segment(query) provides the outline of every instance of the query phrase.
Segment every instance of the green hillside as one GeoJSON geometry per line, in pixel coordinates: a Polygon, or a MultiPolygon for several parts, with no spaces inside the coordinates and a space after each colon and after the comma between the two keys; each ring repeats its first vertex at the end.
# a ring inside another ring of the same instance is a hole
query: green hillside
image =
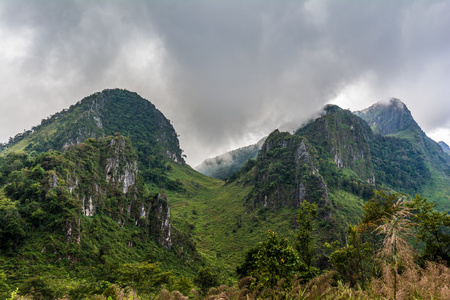
{"type": "Polygon", "coordinates": [[[10,297],[12,291],[37,299],[139,299],[182,299],[164,290],[178,291],[193,298],[207,297],[207,289],[224,283],[230,287],[211,291],[211,295],[234,291],[234,299],[267,299],[278,293],[290,292],[304,290],[321,275],[331,274],[348,289],[369,284],[367,280],[382,267],[375,260],[375,253],[381,249],[381,237],[375,237],[375,226],[403,209],[415,209],[417,244],[421,252],[417,259],[433,259],[437,255],[445,260],[450,256],[450,242],[446,215],[431,211],[433,207],[414,195],[421,194],[436,203],[440,211],[450,210],[450,156],[423,133],[405,106],[397,100],[388,105],[376,105],[357,115],[333,105],[326,106],[321,116],[292,134],[275,130],[261,144],[231,152],[231,158],[219,157],[207,164],[208,173],[226,181],[203,175],[184,163],[176,132],[168,120],[150,102],[131,92],[116,89],[94,94],[43,121],[31,130],[13,137],[0,153],[0,298],[10,297]],[[251,275],[255,283],[230,288],[242,275],[251,275]],[[415,199],[413,208],[396,201],[403,196],[394,192],[407,193],[406,199],[415,199]],[[297,283],[277,283],[282,278],[295,280],[299,275],[297,283]],[[431,236],[425,231],[437,227],[431,236]],[[280,275],[273,275],[280,270],[288,270],[280,275]],[[433,236],[440,237],[437,245],[433,236]]]}
{"type": "MultiPolygon", "coordinates": [[[[118,135],[97,140],[89,139],[84,143],[70,146],[63,152],[51,151],[36,155],[10,153],[0,159],[2,192],[0,196],[0,245],[1,273],[7,275],[8,285],[17,286],[24,294],[33,288],[36,297],[50,298],[61,297],[68,294],[75,298],[101,292],[121,277],[120,272],[134,272],[133,268],[149,268],[162,274],[169,271],[178,275],[191,276],[205,263],[191,241],[170,224],[169,198],[162,192],[154,194],[149,190],[138,172],[137,155],[128,138],[118,135]]],[[[168,274],[165,283],[170,285],[168,274]]]]}

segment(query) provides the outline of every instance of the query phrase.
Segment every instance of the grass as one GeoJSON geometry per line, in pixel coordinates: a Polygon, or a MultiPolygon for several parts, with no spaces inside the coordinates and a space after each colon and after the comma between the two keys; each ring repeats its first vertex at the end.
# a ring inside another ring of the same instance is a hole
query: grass
{"type": "Polygon", "coordinates": [[[427,184],[422,187],[422,196],[427,198],[437,204],[436,209],[440,211],[450,211],[450,178],[441,172],[430,166],[429,167],[431,174],[431,179],[427,184]]]}
{"type": "Polygon", "coordinates": [[[329,197],[332,204],[333,210],[334,215],[337,217],[337,221],[342,228],[346,228],[348,224],[356,224],[359,222],[363,212],[362,208],[364,201],[360,198],[351,193],[347,192],[343,190],[338,190],[329,193],[329,197]]]}
{"type": "Polygon", "coordinates": [[[183,231],[188,233],[195,242],[197,250],[205,257],[207,261],[218,269],[225,278],[234,278],[236,266],[242,262],[246,250],[265,238],[267,230],[277,231],[279,235],[288,237],[294,235],[293,218],[298,211],[293,208],[286,207],[274,213],[261,209],[250,211],[245,204],[245,199],[252,187],[243,187],[237,184],[226,184],[222,181],[207,177],[190,168],[172,164],[172,169],[169,173],[171,179],[182,181],[186,190],[184,193],[168,192],[171,209],[171,221],[173,225],[183,231]]]}
{"type": "MultiPolygon", "coordinates": [[[[180,193],[169,191],[167,193],[170,201],[172,225],[189,235],[194,241],[197,249],[205,258],[208,263],[216,267],[221,273],[223,278],[235,279],[235,267],[243,262],[244,254],[247,249],[264,240],[268,230],[276,231],[279,236],[288,238],[291,242],[295,236],[296,226],[295,218],[297,213],[297,208],[285,206],[275,212],[261,207],[250,211],[244,201],[251,190],[251,186],[246,187],[238,183],[226,184],[222,181],[205,176],[188,167],[172,163],[169,176],[173,180],[180,180],[185,188],[184,192],[180,193]]],[[[357,224],[362,214],[363,199],[342,190],[329,193],[330,200],[333,208],[333,220],[329,221],[325,229],[320,229],[318,233],[322,240],[335,240],[340,231],[333,230],[336,226],[342,229],[346,228],[348,224],[357,224]]],[[[324,223],[323,219],[318,221],[324,223]]]]}

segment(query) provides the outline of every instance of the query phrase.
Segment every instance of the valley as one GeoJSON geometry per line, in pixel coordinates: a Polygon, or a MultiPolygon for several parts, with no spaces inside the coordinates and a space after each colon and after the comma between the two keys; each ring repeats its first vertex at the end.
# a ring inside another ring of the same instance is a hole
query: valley
{"type": "MultiPolygon", "coordinates": [[[[332,252],[349,243],[349,226],[360,226],[362,218],[367,217],[367,204],[379,198],[379,191],[401,198],[416,199],[419,194],[435,204],[437,214],[450,211],[450,157],[440,145],[426,136],[406,106],[398,98],[354,113],[334,105],[327,105],[320,116],[291,134],[275,130],[256,145],[241,148],[217,158],[206,160],[199,168],[207,177],[186,164],[175,130],[168,119],[147,100],[132,92],[116,89],[96,93],[49,117],[30,130],[17,135],[0,148],[0,261],[0,295],[6,297],[16,290],[22,295],[30,294],[36,298],[60,298],[87,299],[94,296],[107,296],[115,288],[130,288],[144,297],[160,297],[163,289],[179,291],[194,298],[192,288],[203,289],[199,274],[205,270],[218,277],[218,283],[233,286],[239,278],[236,268],[244,266],[246,253],[265,240],[269,232],[276,232],[279,238],[286,238],[286,243],[295,244],[301,226],[298,213],[305,203],[317,204],[317,217],[309,234],[315,238],[317,244],[315,268],[324,274],[334,266],[332,252]]],[[[418,245],[419,251],[433,251],[421,241],[418,245]]],[[[449,226],[444,220],[441,226],[445,237],[449,226]]],[[[312,273],[303,277],[309,280],[312,273]]]]}

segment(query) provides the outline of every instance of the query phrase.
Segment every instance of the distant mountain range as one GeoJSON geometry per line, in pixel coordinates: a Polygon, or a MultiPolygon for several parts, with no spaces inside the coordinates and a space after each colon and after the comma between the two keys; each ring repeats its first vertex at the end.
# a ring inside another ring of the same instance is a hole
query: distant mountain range
{"type": "Polygon", "coordinates": [[[213,158],[207,159],[200,164],[195,169],[204,175],[223,180],[227,178],[242,168],[249,159],[256,159],[257,155],[263,144],[266,138],[263,138],[256,144],[251,145],[234,150],[223,154],[213,158]]]}
{"type": "MultiPolygon", "coordinates": [[[[353,126],[353,131],[360,127],[362,131],[354,137],[363,139],[354,145],[371,141],[377,136],[384,136],[388,138],[404,138],[401,142],[408,141],[413,144],[415,149],[420,152],[427,161],[433,164],[436,169],[447,170],[447,166],[450,162],[449,158],[443,152],[450,154],[450,148],[443,142],[437,143],[427,137],[415,120],[405,104],[398,99],[393,98],[386,102],[379,102],[366,109],[352,113],[366,122],[357,121],[348,111],[342,112],[336,123],[341,117],[347,126],[353,126]],[[365,123],[369,125],[369,129],[365,123]]],[[[257,155],[256,149],[261,147],[260,142],[258,147],[252,145],[228,152],[211,159],[206,160],[196,167],[198,171],[208,176],[220,179],[225,179],[242,167],[247,159],[256,159],[257,155]]],[[[362,159],[371,155],[368,144],[359,149],[342,148],[339,144],[333,144],[331,150],[337,164],[340,168],[345,167],[357,168],[354,165],[358,157],[362,159]]],[[[328,127],[323,129],[316,135],[310,135],[309,139],[321,144],[325,143],[329,144],[330,133],[328,127]],[[326,137],[327,141],[318,141],[326,137]]],[[[319,126],[318,122],[323,122],[324,118],[320,117],[316,121],[306,125],[298,130],[296,134],[302,135],[312,126],[319,126]]],[[[326,116],[341,110],[338,106],[329,105],[323,109],[326,116]]],[[[345,128],[341,128],[334,133],[333,140],[339,143],[343,141],[341,134],[345,132],[345,128]]],[[[364,175],[367,181],[373,174],[373,170],[365,169],[368,173],[364,175]]],[[[368,169],[373,162],[368,161],[368,169]]],[[[389,139],[393,141],[400,141],[396,139],[389,139]]]]}

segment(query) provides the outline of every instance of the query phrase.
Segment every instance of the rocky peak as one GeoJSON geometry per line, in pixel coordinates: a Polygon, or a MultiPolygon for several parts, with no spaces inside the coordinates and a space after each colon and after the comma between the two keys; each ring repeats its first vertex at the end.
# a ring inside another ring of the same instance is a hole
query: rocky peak
{"type": "Polygon", "coordinates": [[[393,98],[387,103],[380,102],[375,104],[368,108],[355,113],[369,124],[374,132],[383,135],[387,135],[407,139],[413,142],[414,146],[422,153],[428,162],[438,169],[448,173],[446,165],[450,164],[450,156],[445,155],[441,146],[426,135],[414,119],[411,113],[404,103],[397,99],[393,98]]]}
{"type": "Polygon", "coordinates": [[[324,110],[325,114],[301,128],[297,130],[296,135],[306,137],[313,145],[318,146],[325,150],[333,159],[339,168],[349,168],[355,172],[360,178],[370,183],[375,182],[369,142],[373,139],[373,133],[367,123],[347,110],[344,110],[335,105],[327,105],[324,110]]]}
{"type": "Polygon", "coordinates": [[[418,125],[413,118],[411,113],[405,104],[397,98],[393,98],[386,102],[379,102],[361,111],[353,112],[358,116],[367,122],[374,132],[384,135],[396,134],[400,132],[409,130],[410,131],[419,132],[423,133],[418,125]]]}

